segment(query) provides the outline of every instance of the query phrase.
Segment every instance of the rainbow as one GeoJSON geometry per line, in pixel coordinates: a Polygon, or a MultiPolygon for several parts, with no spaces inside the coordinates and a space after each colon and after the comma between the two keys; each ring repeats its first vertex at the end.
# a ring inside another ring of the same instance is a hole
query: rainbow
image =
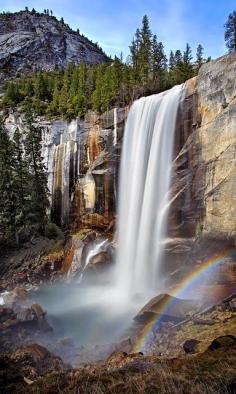
{"type": "Polygon", "coordinates": [[[180,299],[184,299],[188,293],[190,289],[196,288],[201,283],[217,268],[224,263],[224,259],[228,257],[236,257],[236,249],[235,248],[226,251],[217,256],[215,255],[206,261],[197,266],[192,272],[181,281],[178,285],[171,289],[169,293],[171,297],[164,297],[160,302],[158,306],[158,316],[154,316],[145,326],[138,335],[133,346],[133,351],[137,352],[141,351],[144,352],[148,344],[153,340],[154,336],[158,329],[165,315],[168,315],[168,312],[171,308],[175,302],[177,302],[176,298],[180,299]]]}

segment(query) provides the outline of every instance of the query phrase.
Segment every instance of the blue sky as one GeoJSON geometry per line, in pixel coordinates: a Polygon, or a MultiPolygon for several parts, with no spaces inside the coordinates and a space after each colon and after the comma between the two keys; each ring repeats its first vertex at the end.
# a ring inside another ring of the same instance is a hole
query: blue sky
{"type": "Polygon", "coordinates": [[[224,24],[229,13],[236,8],[236,0],[118,0],[5,0],[0,0],[0,11],[16,11],[23,9],[27,6],[31,9],[33,6],[37,11],[41,11],[45,8],[53,9],[54,14],[58,17],[64,17],[65,22],[69,24],[72,28],[79,28],[81,32],[94,41],[98,41],[106,53],[113,55],[119,55],[122,50],[125,58],[128,53],[128,47],[136,29],[141,23],[143,14],[147,14],[150,20],[151,29],[165,45],[165,49],[168,55],[170,49],[184,49],[186,42],[189,42],[194,54],[197,44],[201,43],[205,50],[205,55],[214,58],[218,57],[226,53],[224,41],[224,24]]]}

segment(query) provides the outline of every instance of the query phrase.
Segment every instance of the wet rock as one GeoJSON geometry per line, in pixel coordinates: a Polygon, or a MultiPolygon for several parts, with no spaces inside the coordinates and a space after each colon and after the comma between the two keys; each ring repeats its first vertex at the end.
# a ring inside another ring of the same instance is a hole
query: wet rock
{"type": "Polygon", "coordinates": [[[30,308],[20,308],[17,313],[17,317],[16,315],[18,322],[22,321],[21,322],[31,321],[35,320],[36,317],[32,309],[30,308]]]}
{"type": "Polygon", "coordinates": [[[11,304],[17,304],[25,302],[27,299],[28,295],[27,291],[23,288],[19,287],[15,287],[14,289],[5,296],[5,303],[10,305],[11,304]]]}
{"type": "Polygon", "coordinates": [[[42,374],[48,372],[56,370],[61,372],[65,367],[62,361],[59,357],[55,356],[49,352],[46,348],[37,344],[32,344],[19,349],[10,356],[12,360],[14,360],[18,363],[23,367],[31,367],[35,368],[38,374],[42,374]]]}
{"type": "Polygon", "coordinates": [[[211,345],[207,348],[211,351],[212,351],[216,350],[220,348],[224,348],[226,350],[230,348],[235,348],[236,346],[236,337],[232,335],[227,335],[219,337],[212,341],[211,345]]]}
{"type": "Polygon", "coordinates": [[[31,307],[31,309],[34,314],[38,320],[41,319],[45,319],[46,313],[45,309],[44,311],[43,308],[38,304],[32,304],[31,307]]]}
{"type": "Polygon", "coordinates": [[[3,323],[8,320],[11,319],[15,318],[16,316],[15,312],[10,308],[6,307],[0,307],[0,323],[3,323]]]}
{"type": "Polygon", "coordinates": [[[2,351],[7,351],[16,349],[17,347],[30,342],[35,342],[39,340],[48,343],[52,340],[53,336],[53,329],[49,324],[46,317],[46,312],[42,309],[40,305],[34,304],[29,307],[23,307],[19,306],[12,308],[0,308],[0,347],[2,351]]]}
{"type": "Polygon", "coordinates": [[[140,311],[135,317],[134,320],[143,323],[147,322],[156,316],[157,318],[161,313],[164,320],[168,320],[176,322],[183,320],[196,308],[196,302],[189,300],[185,300],[179,299],[167,294],[161,294],[156,297],[152,298],[140,311]]]}
{"type": "Polygon", "coordinates": [[[197,351],[198,344],[201,342],[195,339],[189,339],[191,340],[186,340],[183,345],[183,350],[184,348],[185,353],[190,354],[196,353],[197,351]]]}
{"type": "Polygon", "coordinates": [[[86,268],[85,272],[91,271],[95,271],[103,269],[111,262],[111,257],[109,253],[105,251],[103,251],[99,253],[91,258],[90,262],[86,268]]]}

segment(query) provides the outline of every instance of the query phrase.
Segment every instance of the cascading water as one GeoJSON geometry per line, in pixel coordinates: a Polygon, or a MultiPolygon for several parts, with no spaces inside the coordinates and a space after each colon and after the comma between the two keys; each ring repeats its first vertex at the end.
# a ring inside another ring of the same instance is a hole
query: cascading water
{"type": "Polygon", "coordinates": [[[166,232],[167,217],[170,198],[169,194],[172,162],[172,157],[177,111],[183,89],[182,85],[173,88],[167,92],[137,100],[130,109],[125,129],[121,164],[120,177],[118,219],[118,249],[116,267],[117,286],[129,295],[140,293],[144,295],[163,290],[159,274],[163,249],[163,242],[166,232]]]}
{"type": "MultiPolygon", "coordinates": [[[[168,208],[171,202],[169,193],[171,176],[172,158],[177,111],[182,92],[182,86],[177,86],[167,92],[141,99],[135,102],[130,110],[126,125],[123,146],[120,179],[118,217],[118,247],[115,268],[109,272],[108,279],[103,283],[93,280],[79,283],[70,283],[70,287],[59,285],[55,288],[50,287],[35,300],[44,306],[50,314],[54,315],[63,322],[67,335],[72,336],[81,345],[92,345],[113,343],[125,337],[132,324],[132,319],[148,299],[162,290],[159,271],[163,249],[163,243],[166,233],[168,208]],[[134,297],[138,292],[143,297],[134,297]]],[[[101,240],[96,246],[97,250],[89,251],[87,255],[87,264],[95,253],[105,246],[105,241],[101,240]]],[[[88,196],[93,194],[94,186],[89,172],[86,178],[88,196]]],[[[58,184],[61,188],[61,166],[58,170],[58,184]]],[[[78,253],[76,259],[82,256],[78,253]]],[[[88,204],[92,200],[88,197],[88,204]]]]}
{"type": "MultiPolygon", "coordinates": [[[[83,269],[81,273],[79,278],[79,282],[81,282],[83,278],[84,272],[88,265],[91,261],[91,259],[99,253],[103,251],[104,251],[106,244],[107,246],[108,240],[109,239],[103,239],[94,242],[91,247],[87,253],[84,264],[83,269]]],[[[73,265],[73,262],[72,263],[73,265]]]]}

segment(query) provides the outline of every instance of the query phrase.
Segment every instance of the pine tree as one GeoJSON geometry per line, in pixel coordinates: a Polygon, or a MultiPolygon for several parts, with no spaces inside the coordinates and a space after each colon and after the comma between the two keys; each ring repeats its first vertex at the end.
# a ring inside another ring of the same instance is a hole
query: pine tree
{"type": "Polygon", "coordinates": [[[34,125],[32,116],[29,111],[26,115],[25,147],[25,156],[28,163],[29,173],[30,188],[31,192],[30,199],[30,216],[31,222],[39,223],[42,227],[46,222],[47,218],[46,211],[48,203],[47,175],[45,166],[43,162],[42,151],[42,129],[38,126],[34,125]]]}
{"type": "Polygon", "coordinates": [[[99,66],[96,71],[96,76],[95,89],[92,95],[92,107],[94,111],[98,111],[99,112],[101,111],[102,101],[102,94],[103,76],[103,67],[101,66],[99,66]]]}
{"type": "Polygon", "coordinates": [[[48,89],[48,82],[43,72],[38,72],[35,79],[34,86],[35,95],[36,99],[40,100],[44,101],[43,100],[47,99],[49,94],[48,89]]]}
{"type": "Polygon", "coordinates": [[[192,55],[192,53],[190,45],[187,42],[186,46],[186,50],[184,51],[183,58],[182,70],[183,74],[183,78],[184,78],[182,82],[183,82],[188,79],[192,77],[193,75],[192,55]]]}
{"type": "Polygon", "coordinates": [[[180,68],[182,66],[183,62],[183,58],[182,54],[180,50],[176,50],[174,57],[175,65],[175,67],[180,68]]]}
{"type": "Polygon", "coordinates": [[[14,166],[13,175],[13,185],[14,191],[17,197],[15,201],[15,231],[17,246],[19,246],[18,234],[18,230],[29,223],[28,218],[29,213],[30,214],[30,208],[29,198],[31,191],[31,186],[29,182],[29,175],[28,164],[25,159],[23,139],[22,133],[20,132],[18,127],[17,127],[14,134],[12,144],[13,142],[13,168],[14,166]]]}
{"type": "Polygon", "coordinates": [[[233,11],[233,12],[229,14],[226,24],[224,26],[226,30],[225,31],[225,39],[226,45],[230,52],[236,51],[236,11],[233,11]]]}
{"type": "Polygon", "coordinates": [[[151,69],[151,61],[152,39],[152,34],[149,25],[149,21],[147,16],[146,14],[143,18],[142,23],[142,27],[140,33],[141,39],[139,53],[138,52],[139,71],[142,84],[143,83],[144,87],[148,85],[149,77],[151,69]]]}
{"type": "Polygon", "coordinates": [[[59,111],[60,97],[60,91],[57,84],[55,82],[55,86],[53,90],[53,95],[52,100],[48,109],[48,113],[54,115],[54,116],[59,115],[59,111]]]}
{"type": "Polygon", "coordinates": [[[7,84],[7,86],[3,101],[5,105],[10,106],[14,106],[18,104],[22,99],[22,94],[20,90],[19,86],[17,82],[11,82],[7,84]]]}
{"type": "Polygon", "coordinates": [[[196,55],[196,65],[197,71],[198,71],[204,62],[203,56],[203,52],[204,50],[202,45],[200,43],[197,48],[196,55]]]}
{"type": "Polygon", "coordinates": [[[159,91],[163,90],[163,89],[165,85],[165,74],[167,67],[167,59],[164,52],[164,47],[162,43],[157,41],[157,36],[155,35],[153,36],[152,47],[152,62],[153,82],[154,86],[153,87],[159,91]]]}
{"type": "Polygon", "coordinates": [[[176,59],[174,54],[172,50],[170,51],[169,62],[169,70],[173,70],[175,68],[176,64],[176,59]]]}
{"type": "Polygon", "coordinates": [[[78,78],[77,97],[77,103],[78,107],[76,113],[77,116],[84,116],[87,110],[88,103],[87,92],[86,93],[87,86],[86,82],[87,78],[87,70],[86,65],[82,62],[79,67],[78,72],[78,78]]]}
{"type": "Polygon", "coordinates": [[[141,41],[141,34],[139,29],[137,29],[135,35],[129,48],[130,48],[130,52],[131,64],[134,70],[134,77],[135,81],[138,81],[140,76],[139,73],[139,66],[140,68],[139,60],[141,41]]]}
{"type": "Polygon", "coordinates": [[[14,179],[13,152],[13,145],[10,139],[7,131],[1,120],[0,120],[0,192],[1,196],[0,201],[0,238],[3,240],[7,240],[11,235],[15,228],[15,208],[16,196],[14,190],[13,183],[14,179]]]}
{"type": "Polygon", "coordinates": [[[183,58],[183,62],[188,65],[191,64],[192,57],[192,53],[190,45],[187,42],[186,46],[186,50],[184,51],[183,58]]]}

